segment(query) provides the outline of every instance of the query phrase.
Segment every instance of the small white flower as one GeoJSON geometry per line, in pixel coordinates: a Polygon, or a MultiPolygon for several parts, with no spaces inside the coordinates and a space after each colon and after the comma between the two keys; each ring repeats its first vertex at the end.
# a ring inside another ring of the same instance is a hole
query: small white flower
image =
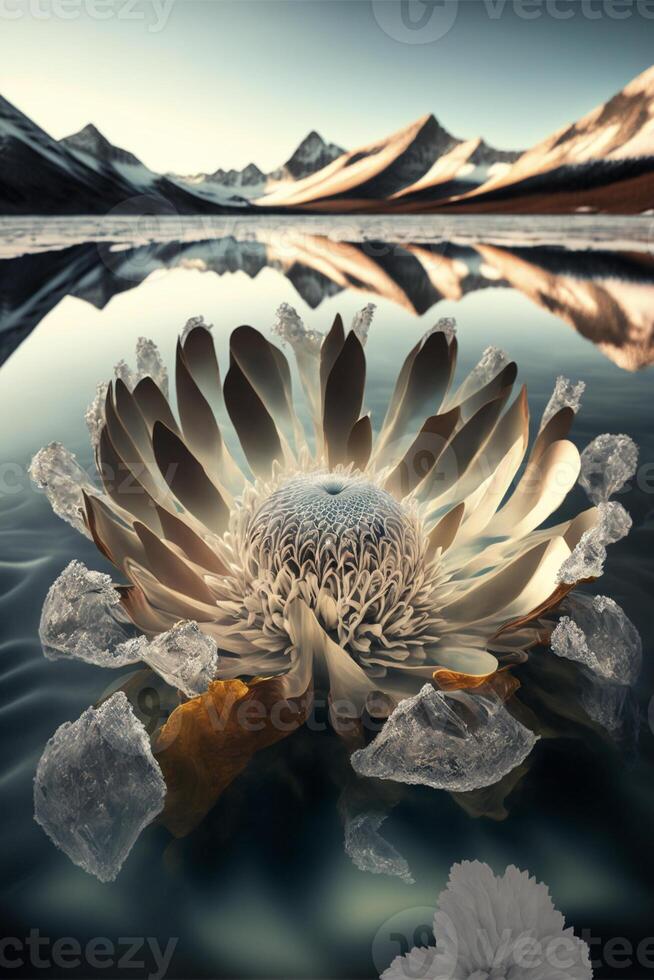
{"type": "Polygon", "coordinates": [[[547,887],[512,865],[507,868],[503,877],[496,877],[488,865],[477,861],[460,863],[452,868],[448,885],[439,898],[434,921],[436,947],[411,949],[405,956],[398,956],[382,975],[382,980],[517,980],[591,980],[593,974],[587,944],[574,936],[572,928],[565,929],[565,919],[554,907],[547,887]]]}

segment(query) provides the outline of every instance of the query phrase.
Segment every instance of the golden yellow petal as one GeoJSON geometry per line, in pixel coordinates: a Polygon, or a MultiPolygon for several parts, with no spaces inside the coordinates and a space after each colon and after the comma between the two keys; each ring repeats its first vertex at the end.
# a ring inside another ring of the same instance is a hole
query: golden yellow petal
{"type": "Polygon", "coordinates": [[[154,752],[165,778],[167,789],[165,807],[160,819],[175,837],[185,836],[198,825],[230,783],[243,771],[254,754],[282,739],[302,725],[310,709],[311,697],[309,689],[302,697],[287,699],[284,695],[283,678],[270,678],[248,685],[239,680],[215,681],[204,695],[185,702],[172,713],[154,743],[154,752]]]}

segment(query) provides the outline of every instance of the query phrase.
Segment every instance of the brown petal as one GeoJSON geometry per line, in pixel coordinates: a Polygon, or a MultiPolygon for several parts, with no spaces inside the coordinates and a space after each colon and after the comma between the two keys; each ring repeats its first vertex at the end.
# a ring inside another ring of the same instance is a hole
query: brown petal
{"type": "Polygon", "coordinates": [[[183,347],[184,357],[189,370],[205,397],[215,410],[222,402],[222,393],[219,367],[212,335],[205,327],[199,326],[192,329],[186,337],[183,347]]]}
{"type": "Polygon", "coordinates": [[[398,496],[406,496],[421,482],[434,466],[446,446],[459,420],[459,409],[457,407],[444,414],[431,416],[427,418],[416,438],[386,481],[385,488],[398,496]]]}
{"type": "Polygon", "coordinates": [[[217,474],[223,450],[223,440],[213,412],[187,366],[181,345],[178,340],[176,352],[176,387],[178,408],[185,442],[199,461],[211,472],[217,474]]]}
{"type": "Polygon", "coordinates": [[[215,552],[182,520],[163,508],[158,507],[157,511],[161,524],[164,537],[180,547],[192,562],[218,575],[228,575],[229,571],[215,552]]]}
{"type": "Polygon", "coordinates": [[[173,617],[173,623],[183,619],[194,620],[201,624],[214,622],[217,614],[217,608],[215,604],[209,604],[179,591],[166,585],[145,565],[128,558],[126,562],[126,573],[131,581],[141,589],[150,605],[157,613],[161,613],[167,617],[173,617]]]}
{"type": "Polygon", "coordinates": [[[109,434],[108,426],[104,426],[101,432],[98,448],[99,467],[103,483],[108,494],[120,507],[149,525],[152,521],[154,512],[154,502],[142,483],[135,476],[131,468],[125,463],[115,447],[109,434]]]}
{"type": "Polygon", "coordinates": [[[405,433],[415,431],[422,420],[429,414],[437,414],[448,386],[450,374],[449,349],[446,335],[441,331],[436,331],[428,336],[422,345],[416,352],[410,363],[403,392],[392,416],[384,423],[379,442],[380,449],[401,438],[405,433]]]}
{"type": "Polygon", "coordinates": [[[229,510],[219,491],[209,479],[201,465],[177,435],[161,422],[156,420],[153,431],[153,447],[158,466],[164,479],[182,505],[208,528],[220,535],[226,530],[229,519],[229,510]]]}
{"type": "Polygon", "coordinates": [[[155,608],[151,605],[142,589],[137,584],[127,586],[118,586],[117,590],[120,594],[122,606],[132,623],[144,632],[151,635],[167,631],[179,621],[179,616],[173,613],[168,613],[155,608]]]}
{"type": "Polygon", "coordinates": [[[365,470],[371,455],[372,445],[372,429],[370,416],[366,415],[356,422],[351,431],[348,440],[346,454],[346,462],[351,463],[361,471],[365,470]]]}
{"type": "Polygon", "coordinates": [[[237,361],[232,357],[224,385],[224,397],[228,413],[237,433],[248,463],[256,476],[269,477],[273,460],[283,461],[283,451],[279,435],[273,419],[260,398],[246,377],[237,361]]]}
{"type": "Polygon", "coordinates": [[[441,518],[438,523],[429,534],[429,544],[427,553],[427,557],[432,558],[438,548],[443,552],[447,551],[455,539],[465,512],[465,503],[460,503],[441,518]]]}
{"type": "Polygon", "coordinates": [[[477,454],[482,451],[497,422],[506,399],[499,397],[481,407],[478,411],[452,438],[445,452],[441,454],[437,465],[433,467],[418,487],[417,492],[421,500],[436,500],[460,480],[477,454]]]}
{"type": "Polygon", "coordinates": [[[510,362],[485,385],[470,396],[460,404],[461,417],[463,422],[468,421],[482,406],[500,395],[505,388],[511,389],[516,379],[518,371],[516,362],[510,362]]]}
{"type": "Polygon", "coordinates": [[[320,353],[320,371],[321,405],[324,405],[324,395],[328,377],[342,349],[345,342],[345,336],[342,318],[337,314],[330,330],[324,339],[321,346],[320,353]]]}
{"type": "Polygon", "coordinates": [[[125,562],[126,558],[132,558],[141,563],[146,559],[143,547],[138,537],[133,530],[121,522],[118,517],[105,503],[95,496],[87,495],[83,490],[83,496],[88,526],[97,547],[115,566],[125,572],[126,568],[125,562]]]}
{"type": "Polygon", "coordinates": [[[547,423],[538,435],[534,443],[530,457],[530,462],[534,463],[538,461],[546,450],[553,442],[565,439],[569,432],[575,417],[573,409],[566,405],[556,413],[547,423]]]}
{"type": "Polygon", "coordinates": [[[171,430],[179,433],[179,429],[166,398],[150,376],[145,376],[134,388],[133,395],[151,431],[156,421],[161,421],[171,430]]]}
{"type": "Polygon", "coordinates": [[[213,595],[201,577],[180,557],[146,527],[139,522],[135,522],[134,529],[142,543],[145,551],[147,565],[161,583],[175,591],[210,605],[215,601],[213,595]]]}
{"type": "Polygon", "coordinates": [[[341,350],[336,359],[326,381],[324,398],[323,429],[330,468],[345,461],[349,434],[360,416],[365,383],[366,365],[363,348],[354,331],[350,331],[341,350]]]}
{"type": "Polygon", "coordinates": [[[310,708],[311,698],[309,689],[300,698],[286,699],[282,677],[257,681],[250,686],[239,680],[215,681],[204,695],[186,702],[176,709],[163,727],[154,745],[154,752],[163,773],[167,788],[165,808],[160,819],[174,836],[183,837],[198,825],[230,783],[244,770],[255,753],[284,738],[303,724],[310,708]]]}
{"type": "MultiPolygon", "coordinates": [[[[156,499],[159,493],[159,489],[155,480],[150,472],[144,456],[138,450],[130,434],[123,425],[117,413],[114,402],[113,386],[111,383],[108,388],[105,403],[105,410],[106,428],[109,434],[111,441],[122,461],[138,481],[147,491],[150,496],[156,499]]],[[[151,451],[147,454],[152,457],[151,451]]]]}
{"type": "Polygon", "coordinates": [[[234,330],[230,338],[230,354],[238,363],[246,378],[289,443],[293,445],[298,429],[298,424],[293,411],[291,376],[287,360],[282,352],[272,344],[257,330],[247,325],[243,325],[234,330]]]}
{"type": "Polygon", "coordinates": [[[153,461],[150,431],[134,397],[132,393],[119,377],[115,382],[115,407],[120,420],[144,460],[153,461]]]}

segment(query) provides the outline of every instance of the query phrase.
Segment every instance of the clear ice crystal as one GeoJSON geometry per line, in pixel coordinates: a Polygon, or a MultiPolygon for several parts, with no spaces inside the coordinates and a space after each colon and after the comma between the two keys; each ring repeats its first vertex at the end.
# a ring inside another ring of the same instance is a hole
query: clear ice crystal
{"type": "Polygon", "coordinates": [[[114,376],[122,381],[131,391],[144,377],[151,377],[161,390],[166,398],[168,395],[168,374],[157,346],[153,341],[144,337],[139,337],[136,346],[136,369],[132,370],[122,358],[114,367],[114,376]]]}
{"type": "Polygon", "coordinates": [[[93,401],[88,407],[85,413],[85,419],[93,448],[96,450],[100,440],[100,436],[105,423],[105,411],[106,397],[108,389],[108,383],[104,382],[97,385],[95,397],[93,401]]]}
{"type": "Polygon", "coordinates": [[[88,570],[81,561],[73,560],[50,587],[43,607],[39,632],[45,655],[51,660],[70,657],[103,667],[116,668],[140,662],[146,663],[170,685],[181,690],[190,698],[205,692],[216,676],[218,656],[216,642],[201,632],[196,621],[183,621],[149,641],[144,635],[135,635],[136,631],[121,614],[119,596],[108,575],[88,570]]]}
{"type": "Polygon", "coordinates": [[[213,324],[206,323],[202,315],[196,316],[188,319],[181,333],[180,341],[183,346],[190,332],[197,327],[202,327],[208,330],[213,330],[213,324]]]}
{"type": "Polygon", "coordinates": [[[145,728],[137,719],[124,692],[117,692],[97,708],[89,707],[76,722],[67,722],[60,726],[47,744],[38,764],[34,784],[34,818],[54,843],[75,864],[104,882],[114,881],[141,832],[163,809],[166,787],[160,768],[153,756],[145,728]]]}
{"type": "Polygon", "coordinates": [[[35,453],[29,468],[29,476],[38,488],[44,491],[55,514],[67,522],[78,531],[90,538],[91,536],[82,518],[83,505],[82,490],[95,493],[95,488],[89,481],[85,472],[79,464],[74,454],[59,443],[54,442],[35,453]]]}
{"type": "Polygon", "coordinates": [[[151,377],[161,390],[165,397],[168,397],[168,374],[157,346],[153,341],[144,337],[139,337],[136,346],[137,380],[140,380],[147,376],[151,377]]]}
{"type": "Polygon", "coordinates": [[[602,575],[606,558],[606,546],[617,542],[627,535],[632,525],[631,518],[622,505],[614,501],[598,505],[599,516],[597,524],[585,532],[571,554],[562,564],[557,576],[557,582],[564,584],[572,584],[588,579],[597,578],[602,575]]]}
{"type": "Polygon", "coordinates": [[[104,667],[120,667],[140,661],[127,644],[134,632],[120,617],[120,596],[113,587],[110,576],[96,571],[89,571],[82,562],[73,559],[49,589],[42,610],[39,633],[45,656],[52,660],[71,657],[104,667]]]}
{"type": "Polygon", "coordinates": [[[369,303],[354,315],[352,322],[352,329],[363,346],[365,346],[370,328],[376,308],[376,304],[369,303]]]}
{"type": "Polygon", "coordinates": [[[476,388],[481,387],[489,382],[498,375],[509,362],[509,358],[506,352],[499,348],[494,346],[489,346],[484,350],[481,358],[477,365],[473,368],[469,376],[470,380],[475,382],[474,387],[476,388]]]}
{"type": "Polygon", "coordinates": [[[426,684],[416,696],[403,700],[391,715],[382,730],[366,748],[354,752],[350,762],[358,775],[392,780],[410,784],[421,784],[454,792],[465,792],[494,784],[523,761],[532,749],[538,738],[510,715],[499,698],[458,692],[446,694],[426,684]]]}
{"type": "Polygon", "coordinates": [[[640,721],[640,714],[638,704],[631,687],[606,681],[595,676],[589,676],[587,682],[582,685],[579,696],[581,705],[591,719],[607,731],[611,737],[635,746],[638,740],[640,721]]]}
{"type": "Polygon", "coordinates": [[[408,884],[414,883],[408,863],[396,849],[380,835],[379,830],[387,815],[378,811],[359,814],[347,821],[345,829],[345,850],[355,866],[361,871],[399,877],[408,884]]]}
{"type": "Polygon", "coordinates": [[[272,327],[272,332],[278,335],[284,343],[288,343],[296,351],[303,350],[309,353],[318,353],[322,342],[323,334],[317,331],[307,329],[303,321],[295,309],[290,304],[283,302],[277,309],[272,327]]]}
{"type": "Polygon", "coordinates": [[[607,433],[598,436],[585,448],[581,455],[581,472],[579,482],[592,502],[596,504],[607,501],[615,493],[621,490],[636,472],[638,460],[638,449],[633,440],[627,435],[616,435],[607,433]]]}
{"type": "Polygon", "coordinates": [[[452,317],[443,317],[438,320],[435,325],[424,334],[422,340],[425,340],[434,333],[443,332],[446,336],[448,343],[451,343],[456,335],[456,319],[452,317]]]}
{"type": "Polygon", "coordinates": [[[593,597],[577,593],[567,598],[560,608],[566,613],[559,621],[551,637],[551,647],[557,655],[583,664],[593,672],[608,680],[624,685],[633,684],[637,679],[642,665],[642,641],[636,628],[618,604],[611,598],[604,596],[593,597]]]}
{"type": "Polygon", "coordinates": [[[543,413],[540,427],[541,431],[554,415],[563,408],[570,407],[576,414],[579,410],[581,401],[586,385],[583,381],[574,382],[562,375],[557,377],[554,390],[543,413]]]}
{"type": "Polygon", "coordinates": [[[125,644],[126,652],[135,660],[141,660],[146,663],[170,685],[181,690],[189,697],[195,697],[205,692],[210,684],[216,677],[218,665],[217,646],[215,640],[201,632],[197,623],[192,621],[183,621],[149,641],[143,636],[134,639],[125,644]]]}

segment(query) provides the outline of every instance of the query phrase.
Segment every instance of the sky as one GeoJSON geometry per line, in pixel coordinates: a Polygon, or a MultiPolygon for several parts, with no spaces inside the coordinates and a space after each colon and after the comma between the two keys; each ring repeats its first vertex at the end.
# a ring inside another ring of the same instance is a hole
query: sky
{"type": "Polygon", "coordinates": [[[0,0],[0,93],[57,139],[93,122],[115,144],[130,150],[156,171],[189,174],[256,163],[267,172],[282,163],[311,128],[349,150],[381,137],[430,111],[458,138],[480,136],[501,149],[525,148],[609,98],[654,61],[654,0],[397,0],[95,0],[0,0]]]}

